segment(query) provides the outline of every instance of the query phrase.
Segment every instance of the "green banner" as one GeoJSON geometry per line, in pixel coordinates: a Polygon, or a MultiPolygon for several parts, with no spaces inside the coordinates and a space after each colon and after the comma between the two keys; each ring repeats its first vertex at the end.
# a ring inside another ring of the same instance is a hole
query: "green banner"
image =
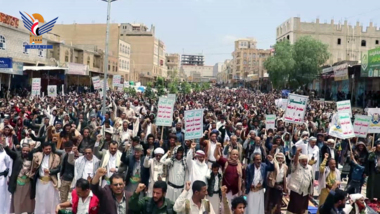
{"type": "Polygon", "coordinates": [[[367,52],[362,53],[361,60],[361,77],[380,77],[380,48],[378,48],[370,50],[367,52]]]}

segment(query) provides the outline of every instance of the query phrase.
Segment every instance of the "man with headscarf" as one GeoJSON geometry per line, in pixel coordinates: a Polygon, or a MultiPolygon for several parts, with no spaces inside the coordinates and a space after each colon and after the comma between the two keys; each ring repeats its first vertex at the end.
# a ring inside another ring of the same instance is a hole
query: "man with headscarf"
{"type": "Polygon", "coordinates": [[[316,145],[316,143],[317,139],[315,137],[311,137],[310,136],[309,141],[307,144],[301,143],[296,143],[296,147],[302,149],[302,154],[304,154],[308,156],[308,163],[311,167],[312,166],[314,173],[314,179],[317,180],[318,180],[319,176],[319,165],[318,167],[319,159],[319,149],[316,145]]]}
{"type": "Polygon", "coordinates": [[[319,183],[319,188],[320,192],[319,199],[319,204],[323,204],[325,201],[332,187],[336,182],[340,182],[341,180],[341,174],[339,170],[336,166],[336,162],[335,159],[329,159],[329,155],[330,154],[326,153],[324,155],[324,159],[321,164],[320,167],[320,177],[318,181],[319,183]]]}
{"type": "Polygon", "coordinates": [[[28,175],[30,171],[31,167],[31,161],[29,158],[29,154],[31,149],[29,144],[22,144],[22,148],[21,152],[11,150],[8,145],[4,148],[6,152],[13,161],[12,170],[12,174],[9,179],[9,184],[8,191],[12,194],[11,209],[11,213],[21,213],[25,212],[29,213],[33,213],[35,206],[35,201],[31,199],[30,183],[31,181],[28,175]]]}
{"type": "MultiPolygon", "coordinates": [[[[189,175],[189,179],[192,183],[197,180],[202,181],[206,183],[207,181],[206,175],[210,174],[210,170],[208,166],[205,162],[205,154],[206,153],[201,150],[197,150],[195,153],[196,160],[193,160],[194,152],[196,145],[197,144],[193,142],[190,149],[187,154],[186,158],[186,162],[188,167],[189,175]]],[[[190,198],[191,196],[193,194],[190,194],[190,198]]]]}
{"type": "Polygon", "coordinates": [[[308,156],[303,154],[301,155],[302,148],[297,148],[297,149],[291,169],[291,178],[289,182],[288,187],[290,191],[289,203],[287,209],[288,213],[303,213],[308,210],[309,198],[313,196],[314,189],[313,185],[314,181],[314,177],[312,167],[308,163],[308,156]]]}
{"type": "Polygon", "coordinates": [[[3,141],[0,144],[0,213],[5,213],[5,214],[9,213],[10,203],[10,197],[11,193],[8,190],[8,178],[11,176],[12,172],[12,160],[11,158],[4,149],[4,146],[9,147],[9,142],[3,141]]]}
{"type": "Polygon", "coordinates": [[[329,158],[336,159],[338,159],[338,153],[335,148],[336,143],[334,139],[328,139],[325,145],[323,145],[321,151],[319,151],[323,154],[321,155],[327,154],[325,153],[329,154],[329,158]]]}
{"type": "Polygon", "coordinates": [[[160,162],[167,166],[169,169],[169,176],[167,181],[168,185],[167,193],[166,194],[166,198],[170,199],[170,200],[174,201],[179,197],[181,193],[184,188],[184,183],[186,182],[185,178],[187,169],[186,159],[184,157],[184,149],[182,146],[178,146],[173,150],[173,154],[172,155],[170,150],[161,158],[160,162]]]}
{"type": "Polygon", "coordinates": [[[277,153],[274,157],[274,171],[270,172],[269,171],[268,178],[267,187],[265,194],[266,194],[265,201],[265,207],[266,213],[272,213],[277,214],[281,213],[282,201],[282,199],[283,193],[287,193],[287,185],[286,181],[288,168],[285,162],[285,155],[282,153],[277,153]]]}
{"type": "Polygon", "coordinates": [[[146,168],[150,169],[150,174],[148,190],[147,196],[152,198],[153,194],[153,186],[156,181],[166,181],[167,171],[167,167],[162,163],[160,161],[162,157],[165,153],[163,149],[161,148],[156,148],[154,151],[154,158],[150,158],[151,150],[152,149],[148,149],[146,153],[146,157],[145,157],[143,166],[146,168]]]}

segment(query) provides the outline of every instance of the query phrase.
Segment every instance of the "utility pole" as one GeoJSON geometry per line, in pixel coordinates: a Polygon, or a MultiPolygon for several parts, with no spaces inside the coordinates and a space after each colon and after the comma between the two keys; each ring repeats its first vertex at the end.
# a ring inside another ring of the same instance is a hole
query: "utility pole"
{"type": "Polygon", "coordinates": [[[107,90],[108,72],[108,55],[109,37],[110,19],[111,6],[111,2],[115,1],[117,0],[101,0],[107,2],[107,20],[106,35],[105,48],[104,67],[104,76],[103,89],[102,94],[103,92],[102,107],[102,115],[105,116],[106,110],[106,100],[107,90]]]}

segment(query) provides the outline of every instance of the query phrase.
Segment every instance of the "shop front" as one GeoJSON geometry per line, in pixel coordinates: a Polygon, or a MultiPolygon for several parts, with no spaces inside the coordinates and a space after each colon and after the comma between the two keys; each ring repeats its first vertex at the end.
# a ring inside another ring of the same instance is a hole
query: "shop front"
{"type": "Polygon", "coordinates": [[[74,91],[78,91],[76,92],[81,93],[90,89],[91,87],[91,76],[89,76],[89,66],[87,65],[75,63],[67,63],[67,69],[65,73],[66,78],[65,81],[66,82],[65,87],[66,85],[65,90],[74,91]]]}

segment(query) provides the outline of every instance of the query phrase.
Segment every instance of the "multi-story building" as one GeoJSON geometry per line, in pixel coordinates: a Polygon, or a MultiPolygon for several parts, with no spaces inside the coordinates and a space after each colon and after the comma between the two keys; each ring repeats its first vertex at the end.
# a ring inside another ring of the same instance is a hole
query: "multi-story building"
{"type": "Polygon", "coordinates": [[[216,63],[213,68],[213,76],[216,77],[217,77],[218,73],[219,73],[223,70],[222,68],[224,63],[218,62],[220,63],[216,63]]]}
{"type": "Polygon", "coordinates": [[[183,54],[181,57],[181,65],[192,65],[203,66],[204,64],[204,56],[200,54],[199,55],[195,55],[183,54]]]}
{"type": "MultiPolygon", "coordinates": [[[[161,75],[166,77],[165,54],[165,46],[163,42],[155,38],[155,27],[152,25],[150,29],[142,24],[120,23],[122,24],[110,24],[109,51],[113,53],[118,59],[118,74],[123,75],[126,80],[137,81],[141,81],[143,85],[148,81],[153,81],[155,77],[161,75]],[[127,52],[122,52],[123,46],[127,48],[127,52]],[[120,62],[125,64],[119,65],[120,62]]],[[[105,38],[106,24],[76,24],[62,25],[58,24],[53,29],[53,33],[60,35],[63,40],[67,43],[80,44],[95,45],[101,49],[105,50],[105,38]]]]}
{"type": "Polygon", "coordinates": [[[175,78],[175,77],[179,78],[180,74],[180,55],[178,54],[166,54],[166,62],[167,68],[168,78],[175,78]]]}
{"type": "Polygon", "coordinates": [[[194,72],[201,75],[201,77],[209,78],[213,78],[213,70],[214,66],[206,66],[188,65],[182,65],[180,69],[180,71],[184,73],[187,77],[190,77],[192,74],[194,72]]]}
{"type": "Polygon", "coordinates": [[[264,67],[264,63],[267,58],[271,55],[271,50],[257,49],[256,47],[257,41],[253,38],[249,38],[245,39],[240,39],[235,42],[235,48],[232,54],[233,58],[233,66],[232,79],[245,79],[248,75],[253,74],[257,74],[261,78],[263,78],[266,71],[264,67]]]}
{"type": "Polygon", "coordinates": [[[336,23],[332,19],[330,23],[321,23],[319,19],[314,22],[301,22],[301,18],[295,17],[289,19],[276,28],[276,37],[277,41],[289,40],[292,45],[300,38],[304,36],[310,36],[328,45],[328,50],[331,55],[326,64],[332,65],[333,64],[340,61],[361,61],[361,53],[380,46],[380,32],[376,26],[375,27],[371,21],[366,30],[358,21],[355,26],[349,25],[347,21],[340,23],[336,23]]]}

